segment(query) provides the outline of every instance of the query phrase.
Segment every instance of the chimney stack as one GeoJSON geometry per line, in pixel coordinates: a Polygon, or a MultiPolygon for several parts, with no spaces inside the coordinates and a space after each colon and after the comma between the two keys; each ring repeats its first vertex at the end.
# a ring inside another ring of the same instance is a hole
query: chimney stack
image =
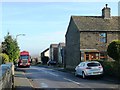
{"type": "Polygon", "coordinates": [[[111,18],[111,11],[110,13],[111,10],[108,6],[108,4],[105,5],[107,6],[102,9],[102,16],[104,19],[108,19],[111,18]]]}

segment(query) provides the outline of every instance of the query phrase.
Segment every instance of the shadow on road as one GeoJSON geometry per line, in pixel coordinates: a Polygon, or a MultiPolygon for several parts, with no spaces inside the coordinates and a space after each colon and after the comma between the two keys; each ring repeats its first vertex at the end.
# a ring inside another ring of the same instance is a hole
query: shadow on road
{"type": "Polygon", "coordinates": [[[34,90],[32,87],[26,86],[15,86],[14,90],[34,90]]]}
{"type": "Polygon", "coordinates": [[[24,87],[15,87],[15,89],[13,90],[120,90],[118,89],[112,89],[108,88],[110,89],[106,88],[38,88],[24,87]]]}

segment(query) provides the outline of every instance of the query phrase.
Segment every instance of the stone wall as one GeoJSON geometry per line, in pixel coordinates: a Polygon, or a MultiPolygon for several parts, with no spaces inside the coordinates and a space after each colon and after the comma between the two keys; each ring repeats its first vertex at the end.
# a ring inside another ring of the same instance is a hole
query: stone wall
{"type": "Polygon", "coordinates": [[[76,64],[77,66],[80,62],[80,34],[78,29],[77,31],[76,25],[72,22],[71,21],[70,26],[69,28],[68,26],[69,32],[67,32],[66,37],[66,54],[65,58],[66,68],[72,69],[76,67],[76,64]]]}
{"type": "Polygon", "coordinates": [[[65,55],[66,68],[72,69],[76,67],[80,62],[80,49],[96,49],[102,52],[102,51],[106,51],[109,44],[111,42],[114,40],[118,39],[119,37],[118,32],[106,32],[107,34],[107,42],[105,43],[101,42],[100,39],[100,33],[102,32],[93,31],[95,32],[79,32],[75,26],[75,25],[73,22],[69,28],[69,32],[66,35],[66,57],[65,55]]]}
{"type": "Polygon", "coordinates": [[[100,39],[100,35],[98,35],[102,32],[97,32],[93,31],[95,32],[81,32],[80,35],[80,48],[83,49],[96,49],[100,51],[104,51],[107,50],[107,46],[110,45],[108,44],[114,40],[117,40],[119,37],[118,32],[106,32],[107,34],[107,39],[106,37],[107,41],[106,43],[101,42],[100,39]]]}

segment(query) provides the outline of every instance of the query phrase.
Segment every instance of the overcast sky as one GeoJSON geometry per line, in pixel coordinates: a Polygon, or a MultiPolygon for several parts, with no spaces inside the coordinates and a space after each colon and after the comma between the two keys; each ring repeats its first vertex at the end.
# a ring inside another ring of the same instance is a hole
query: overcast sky
{"type": "Polygon", "coordinates": [[[118,0],[109,0],[109,2],[107,2],[104,0],[96,0],[99,2],[95,2],[95,0],[92,0],[92,2],[88,2],[87,0],[84,0],[85,1],[87,2],[82,2],[83,0],[81,0],[78,2],[71,0],[64,2],[65,1],[54,2],[54,0],[51,0],[51,2],[39,0],[25,0],[21,2],[18,0],[20,2],[15,2],[15,0],[11,0],[11,2],[8,2],[8,0],[3,0],[3,1],[0,5],[0,13],[0,27],[2,34],[0,37],[3,42],[4,37],[9,31],[13,38],[16,38],[16,35],[21,34],[25,34],[25,36],[21,36],[23,35],[17,37],[17,40],[19,44],[20,49],[29,51],[31,54],[35,54],[39,55],[42,51],[49,47],[50,44],[54,43],[65,42],[65,34],[67,30],[68,25],[70,20],[71,15],[78,16],[101,16],[101,12],[102,8],[105,6],[106,2],[111,9],[112,16],[118,16],[118,0]]]}

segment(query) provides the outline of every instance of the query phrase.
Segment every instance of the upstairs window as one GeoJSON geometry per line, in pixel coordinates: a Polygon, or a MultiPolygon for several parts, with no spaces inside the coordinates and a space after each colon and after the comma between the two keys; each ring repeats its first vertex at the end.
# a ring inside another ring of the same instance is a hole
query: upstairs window
{"type": "Polygon", "coordinates": [[[99,34],[100,38],[100,42],[105,43],[107,43],[107,34],[104,32],[103,32],[99,34]]]}

